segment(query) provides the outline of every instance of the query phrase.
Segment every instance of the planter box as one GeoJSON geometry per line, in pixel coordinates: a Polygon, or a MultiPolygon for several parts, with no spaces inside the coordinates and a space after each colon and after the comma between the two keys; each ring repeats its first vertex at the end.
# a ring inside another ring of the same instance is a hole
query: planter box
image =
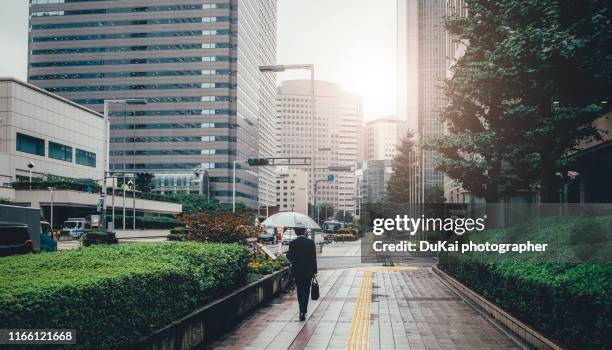
{"type": "Polygon", "coordinates": [[[241,318],[260,305],[276,296],[287,287],[290,281],[290,273],[289,268],[285,268],[248,285],[220,299],[214,301],[186,316],[159,330],[135,344],[129,345],[130,349],[139,348],[154,350],[183,350],[190,349],[210,343],[224,332],[232,328],[241,318]]]}

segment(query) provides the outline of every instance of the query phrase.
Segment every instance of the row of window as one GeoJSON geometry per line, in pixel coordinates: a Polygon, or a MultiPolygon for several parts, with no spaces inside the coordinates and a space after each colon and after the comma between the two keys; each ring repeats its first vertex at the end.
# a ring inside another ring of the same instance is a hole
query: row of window
{"type": "MultiPolygon", "coordinates": [[[[170,175],[166,174],[158,174],[153,179],[154,188],[165,187],[197,186],[199,180],[193,175],[186,175],[174,174],[170,175]]],[[[233,178],[229,177],[209,177],[208,181],[212,183],[231,183],[233,178]]],[[[257,188],[257,184],[246,180],[239,177],[237,177],[236,182],[253,188],[257,188]]]]}
{"type": "Polygon", "coordinates": [[[83,28],[92,27],[107,27],[120,26],[143,25],[179,24],[182,23],[200,23],[223,22],[229,21],[229,17],[188,17],[186,18],[172,18],[150,19],[128,20],[106,21],[84,22],[51,23],[49,24],[36,24],[32,25],[32,30],[47,29],[83,28]]]}
{"type": "Polygon", "coordinates": [[[224,83],[184,83],[180,84],[143,84],[121,85],[97,86],[55,87],[51,87],[45,88],[47,91],[56,93],[69,92],[82,92],[105,91],[143,90],[155,90],[159,89],[161,90],[184,89],[203,89],[226,88],[236,88],[236,84],[224,83]]]}
{"type": "MultiPolygon", "coordinates": [[[[185,102],[224,102],[222,101],[231,102],[232,98],[228,96],[189,96],[187,97],[155,97],[147,98],[147,104],[158,103],[185,102]]],[[[105,99],[74,99],[73,102],[79,104],[85,105],[86,104],[103,104],[105,99]]],[[[115,99],[113,98],[108,98],[105,100],[111,99],[115,99]]]]}
{"type": "Polygon", "coordinates": [[[190,116],[213,115],[236,115],[236,110],[218,109],[195,109],[193,110],[163,110],[141,111],[114,111],[109,114],[110,117],[114,117],[137,116],[139,117],[144,116],[190,116]]]}
{"type": "Polygon", "coordinates": [[[237,124],[224,123],[220,122],[207,122],[205,123],[168,123],[146,124],[115,124],[111,125],[111,129],[116,130],[131,130],[135,129],[139,130],[162,129],[195,129],[218,128],[226,128],[235,129],[237,128],[237,124]]]}
{"type": "Polygon", "coordinates": [[[93,53],[120,52],[134,52],[149,51],[172,50],[204,49],[229,48],[229,43],[202,43],[200,44],[185,44],[163,45],[140,45],[104,47],[65,48],[57,49],[48,49],[32,50],[32,55],[51,55],[58,54],[93,53]]]}
{"type": "Polygon", "coordinates": [[[99,60],[89,60],[67,61],[43,62],[35,62],[31,63],[31,67],[35,68],[44,67],[55,67],[78,66],[107,65],[147,64],[179,63],[194,62],[226,62],[230,61],[230,56],[197,56],[195,57],[180,57],[158,58],[119,59],[99,60]]]}
{"type": "Polygon", "coordinates": [[[170,170],[193,169],[197,168],[210,169],[229,169],[232,165],[229,163],[135,163],[137,164],[129,163],[110,163],[110,168],[114,170],[143,170],[141,169],[150,170],[170,170]]]}
{"type": "Polygon", "coordinates": [[[171,136],[151,136],[149,137],[119,137],[111,138],[110,141],[112,143],[134,143],[132,142],[140,143],[163,142],[218,142],[223,141],[236,142],[237,138],[234,136],[171,136]]]}
{"type": "Polygon", "coordinates": [[[116,150],[110,151],[110,156],[168,156],[191,155],[236,155],[236,150],[224,149],[194,149],[192,150],[116,150]]]}
{"type": "Polygon", "coordinates": [[[180,71],[147,71],[125,72],[112,72],[90,73],[78,73],[56,74],[31,75],[29,80],[33,80],[80,79],[115,78],[136,77],[151,77],[174,76],[190,76],[213,75],[230,75],[230,70],[182,70],[180,71]]]}
{"type": "Polygon", "coordinates": [[[81,35],[49,36],[32,38],[32,42],[68,41],[89,40],[101,40],[122,39],[145,38],[170,37],[197,36],[231,35],[229,30],[200,30],[198,31],[177,31],[155,32],[123,33],[111,33],[99,34],[81,35]]]}
{"type": "MultiPolygon", "coordinates": [[[[17,133],[16,138],[16,147],[17,151],[45,157],[45,140],[25,134],[17,133]]],[[[48,157],[54,159],[60,160],[73,163],[73,147],[49,141],[48,144],[48,157]]],[[[76,148],[76,155],[74,161],[77,164],[96,168],[96,154],[91,152],[76,148]]]]}
{"type": "MultiPolygon", "coordinates": [[[[145,12],[175,11],[188,10],[199,10],[223,8],[228,8],[230,4],[186,4],[184,5],[170,5],[150,6],[128,7],[113,8],[93,9],[58,11],[39,11],[31,13],[33,17],[56,16],[83,15],[92,14],[122,13],[145,12]]],[[[32,0],[32,5],[38,5],[60,3],[64,3],[64,1],[54,0],[32,0]]]]}

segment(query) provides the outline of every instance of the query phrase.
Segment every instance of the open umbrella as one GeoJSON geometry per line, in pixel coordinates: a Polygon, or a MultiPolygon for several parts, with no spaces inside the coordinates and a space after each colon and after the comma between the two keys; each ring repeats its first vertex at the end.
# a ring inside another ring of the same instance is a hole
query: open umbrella
{"type": "Polygon", "coordinates": [[[292,228],[301,227],[314,230],[321,230],[320,226],[313,220],[309,217],[303,214],[295,212],[280,212],[269,217],[263,221],[262,225],[269,227],[283,227],[292,228]]]}

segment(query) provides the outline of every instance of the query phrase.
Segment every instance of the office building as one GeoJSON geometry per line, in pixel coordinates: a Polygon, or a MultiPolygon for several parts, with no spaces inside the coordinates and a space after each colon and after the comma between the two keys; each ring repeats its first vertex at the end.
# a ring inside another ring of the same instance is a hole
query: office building
{"type": "Polygon", "coordinates": [[[364,127],[363,140],[363,160],[381,160],[392,159],[397,155],[398,147],[401,141],[406,135],[408,131],[407,124],[404,120],[399,120],[393,117],[387,117],[374,120],[366,123],[364,127]]]}
{"type": "MultiPolygon", "coordinates": [[[[446,0],[398,0],[397,4],[398,12],[398,42],[399,104],[398,109],[400,117],[405,117],[409,123],[409,127],[417,131],[418,141],[421,146],[430,138],[445,134],[445,126],[439,117],[439,109],[445,106],[446,102],[442,87],[447,71],[447,53],[446,49],[447,39],[444,21],[446,13],[446,0]]],[[[444,183],[444,174],[434,168],[439,156],[435,152],[425,150],[421,148],[421,170],[423,174],[421,187],[425,189],[432,187],[442,187],[444,183]]]]}
{"type": "MultiPolygon", "coordinates": [[[[147,105],[112,105],[110,112],[111,126],[111,170],[155,173],[156,191],[163,193],[183,191],[200,193],[202,184],[192,169],[199,168],[207,170],[211,196],[223,202],[232,201],[232,163],[272,152],[267,146],[259,147],[259,137],[273,125],[275,100],[273,81],[259,73],[257,66],[275,61],[276,43],[276,0],[235,1],[183,0],[133,1],[33,0],[30,7],[29,82],[99,112],[103,111],[103,100],[145,98],[147,105]]],[[[237,174],[236,199],[250,207],[256,207],[258,198],[258,172],[239,163],[237,174]]],[[[267,181],[268,191],[273,184],[267,181]]]]}
{"type": "Polygon", "coordinates": [[[362,124],[362,103],[359,97],[343,91],[335,84],[323,81],[315,81],[315,110],[314,141],[312,137],[313,127],[310,114],[311,108],[311,84],[309,80],[291,80],[282,82],[278,90],[277,109],[279,120],[280,157],[311,157],[313,149],[314,177],[309,166],[300,167],[309,173],[308,196],[310,205],[314,203],[314,179],[317,183],[316,203],[331,203],[336,210],[345,210],[354,214],[355,207],[353,197],[355,192],[354,167],[360,156],[360,139],[362,124]],[[333,182],[326,181],[329,175],[334,175],[333,182]]]}
{"type": "MultiPolygon", "coordinates": [[[[0,199],[7,200],[17,205],[43,209],[41,214],[58,226],[68,217],[83,217],[97,213],[97,206],[100,200],[100,194],[94,191],[91,185],[78,185],[96,183],[101,185],[104,175],[105,157],[104,118],[101,114],[32,85],[12,78],[0,78],[0,199]],[[55,188],[42,187],[36,184],[42,180],[55,182],[55,188]],[[50,212],[51,203],[54,203],[54,221],[51,220],[50,212]]],[[[117,213],[125,204],[131,209],[135,207],[138,215],[149,214],[181,214],[182,204],[136,199],[134,203],[130,200],[123,202],[116,198],[117,213]]]]}
{"type": "Polygon", "coordinates": [[[284,211],[292,211],[308,215],[308,174],[306,171],[299,169],[294,169],[282,168],[277,170],[276,179],[276,204],[281,212],[284,211]]]}
{"type": "MultiPolygon", "coordinates": [[[[384,200],[386,191],[387,184],[393,173],[392,160],[386,159],[388,160],[370,160],[358,162],[356,167],[355,174],[356,187],[355,188],[355,199],[356,207],[360,208],[364,205],[380,202],[384,200]]],[[[356,215],[359,216],[359,210],[356,215]]]]}

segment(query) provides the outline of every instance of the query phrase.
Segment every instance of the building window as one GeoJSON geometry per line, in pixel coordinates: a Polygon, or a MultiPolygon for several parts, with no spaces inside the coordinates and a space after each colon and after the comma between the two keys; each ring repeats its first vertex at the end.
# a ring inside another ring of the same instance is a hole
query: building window
{"type": "Polygon", "coordinates": [[[45,156],[45,141],[42,139],[23,134],[17,132],[17,140],[16,145],[17,151],[28,153],[41,156],[45,156]]]}
{"type": "Polygon", "coordinates": [[[68,162],[72,162],[72,147],[52,142],[49,142],[49,149],[48,153],[50,158],[56,159],[68,162]]]}
{"type": "Polygon", "coordinates": [[[78,164],[87,166],[92,167],[96,167],[96,154],[94,153],[88,152],[77,148],[76,151],[76,163],[78,164]]]}

